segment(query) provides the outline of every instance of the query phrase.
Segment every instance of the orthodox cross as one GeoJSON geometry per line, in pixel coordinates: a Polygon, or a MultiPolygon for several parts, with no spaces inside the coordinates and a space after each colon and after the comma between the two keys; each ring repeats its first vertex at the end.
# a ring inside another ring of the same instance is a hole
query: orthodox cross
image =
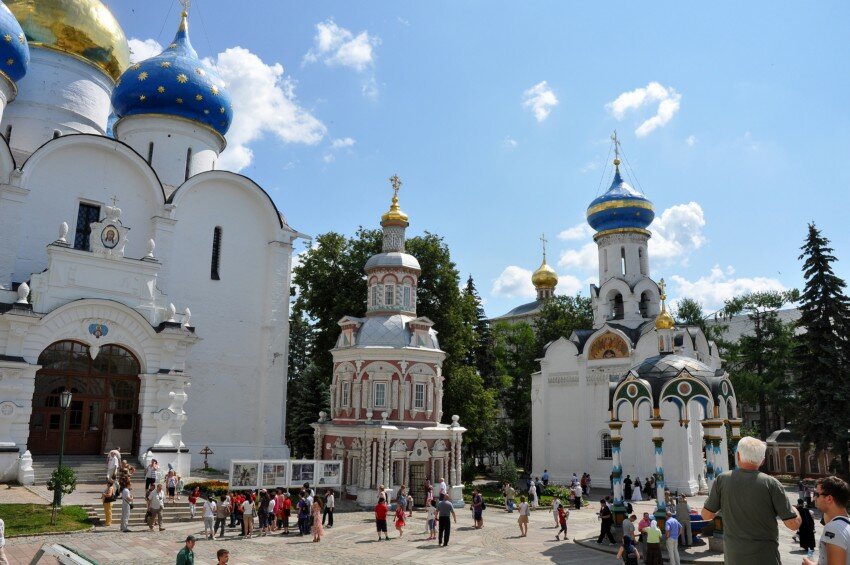
{"type": "Polygon", "coordinates": [[[180,0],[180,4],[182,5],[183,9],[184,12],[188,13],[189,11],[190,6],[191,2],[190,0],[180,0]]]}
{"type": "Polygon", "coordinates": [[[389,178],[393,188],[394,192],[394,198],[397,198],[398,192],[402,185],[403,184],[397,174],[395,174],[389,178]]]}
{"type": "Polygon", "coordinates": [[[661,296],[660,297],[662,301],[666,299],[666,284],[663,278],[659,281],[658,287],[659,286],[661,296]]]}
{"type": "Polygon", "coordinates": [[[112,203],[114,208],[117,204],[118,200],[117,196],[113,195],[113,197],[111,197],[112,203]]]}
{"type": "Polygon", "coordinates": [[[208,461],[208,455],[214,454],[214,452],[208,447],[210,446],[204,446],[204,448],[198,453],[204,455],[204,469],[208,469],[209,468],[208,461]]]}
{"type": "Polygon", "coordinates": [[[545,234],[542,234],[540,238],[539,238],[542,243],[543,251],[543,257],[544,263],[546,260],[546,245],[548,240],[546,239],[545,234]]]}
{"type": "Polygon", "coordinates": [[[620,145],[620,143],[618,139],[616,130],[615,129],[613,133],[611,136],[612,141],[613,141],[615,153],[615,160],[619,161],[620,145]]]}

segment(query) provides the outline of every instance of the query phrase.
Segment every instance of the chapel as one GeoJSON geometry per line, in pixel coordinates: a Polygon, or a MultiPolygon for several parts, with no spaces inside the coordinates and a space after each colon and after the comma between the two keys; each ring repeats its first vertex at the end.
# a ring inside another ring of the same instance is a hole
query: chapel
{"type": "Polygon", "coordinates": [[[368,291],[366,317],[346,316],[339,321],[341,332],[333,350],[333,373],[330,391],[330,414],[321,411],[319,421],[314,424],[314,459],[343,460],[343,492],[363,507],[374,507],[381,484],[394,493],[404,484],[418,506],[425,503],[427,480],[434,486],[434,496],[438,494],[437,485],[444,479],[453,503],[462,507],[461,454],[463,429],[456,414],[450,424],[442,424],[443,380],[442,365],[446,355],[440,348],[433,322],[425,316],[417,316],[417,286],[421,269],[417,258],[405,252],[405,231],[409,224],[408,215],[401,210],[398,201],[399,179],[395,175],[390,179],[395,190],[390,209],[380,217],[383,234],[382,252],[371,257],[365,264],[368,291]]]}
{"type": "Polygon", "coordinates": [[[0,480],[32,481],[31,459],[57,454],[63,436],[66,455],[97,456],[119,447],[125,458],[141,464],[153,457],[187,476],[192,454],[209,445],[211,467],[227,468],[230,459],[286,458],[285,432],[290,274],[293,242],[298,236],[265,190],[249,178],[217,167],[234,114],[227,86],[190,44],[188,11],[181,12],[173,41],[157,56],[130,65],[128,43],[119,22],[100,0],[8,0],[0,5],[0,308],[0,480]],[[59,398],[65,389],[73,394],[64,420],[59,398]]]}
{"type": "Polygon", "coordinates": [[[663,278],[658,284],[650,277],[649,228],[654,218],[653,204],[624,180],[620,169],[619,142],[614,138],[613,178],[609,189],[591,202],[586,212],[598,249],[598,283],[590,286],[594,325],[548,343],[540,361],[540,371],[531,375],[533,474],[539,477],[547,468],[553,483],[568,483],[573,473],[590,473],[594,486],[612,485],[616,501],[623,502],[622,479],[629,475],[631,480],[656,475],[659,488],[692,495],[710,486],[715,475],[729,468],[726,427],[731,427],[732,448],[741,433],[735,394],[727,373],[722,369],[717,347],[698,327],[677,325],[667,310],[663,278]]]}

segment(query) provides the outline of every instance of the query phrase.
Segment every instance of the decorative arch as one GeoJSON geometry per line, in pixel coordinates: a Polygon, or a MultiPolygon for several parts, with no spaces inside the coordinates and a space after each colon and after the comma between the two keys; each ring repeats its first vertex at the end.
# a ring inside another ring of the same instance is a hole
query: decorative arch
{"type": "Polygon", "coordinates": [[[667,400],[674,402],[678,406],[680,413],[680,419],[685,423],[689,422],[690,418],[688,405],[693,400],[700,402],[704,409],[705,414],[712,414],[714,405],[712,396],[707,386],[703,383],[695,378],[684,368],[679,375],[664,385],[659,396],[659,404],[667,400]]]}
{"type": "Polygon", "coordinates": [[[597,332],[592,338],[587,349],[587,358],[590,362],[592,360],[615,359],[628,358],[631,353],[631,349],[628,338],[621,331],[605,327],[601,333],[597,332]]]}
{"type": "Polygon", "coordinates": [[[647,402],[650,406],[651,410],[654,406],[649,384],[641,379],[637,378],[634,373],[630,373],[627,377],[620,382],[615,389],[612,398],[612,418],[616,419],[621,406],[625,403],[631,408],[631,419],[634,426],[636,427],[639,420],[639,408],[642,403],[647,402]]]}
{"type": "Polygon", "coordinates": [[[407,445],[405,441],[399,439],[392,443],[391,451],[396,452],[407,452],[408,450],[407,445]]]}
{"type": "Polygon", "coordinates": [[[785,467],[784,471],[788,473],[795,473],[796,471],[795,459],[792,454],[788,453],[784,459],[785,467]]]}
{"type": "Polygon", "coordinates": [[[566,356],[571,357],[579,355],[579,351],[575,343],[569,340],[565,337],[561,337],[545,346],[545,357],[549,358],[554,355],[562,353],[566,356]]]}

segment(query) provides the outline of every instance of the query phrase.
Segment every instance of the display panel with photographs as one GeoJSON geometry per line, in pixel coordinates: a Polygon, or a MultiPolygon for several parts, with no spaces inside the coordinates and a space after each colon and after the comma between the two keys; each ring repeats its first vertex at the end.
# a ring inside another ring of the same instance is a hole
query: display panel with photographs
{"type": "Polygon", "coordinates": [[[316,471],[316,461],[292,461],[291,464],[292,468],[291,483],[293,485],[299,485],[305,483],[314,483],[316,471]]]}
{"type": "Polygon", "coordinates": [[[258,488],[259,470],[260,463],[256,461],[233,461],[231,465],[230,484],[232,489],[245,489],[249,488],[253,489],[258,488]]]}
{"type": "Polygon", "coordinates": [[[279,461],[263,462],[262,480],[261,485],[264,488],[268,488],[285,487],[289,486],[289,471],[288,473],[289,461],[279,461]]]}
{"type": "Polygon", "coordinates": [[[320,463],[320,473],[318,479],[318,484],[326,486],[341,486],[342,472],[342,461],[325,461],[320,463]]]}

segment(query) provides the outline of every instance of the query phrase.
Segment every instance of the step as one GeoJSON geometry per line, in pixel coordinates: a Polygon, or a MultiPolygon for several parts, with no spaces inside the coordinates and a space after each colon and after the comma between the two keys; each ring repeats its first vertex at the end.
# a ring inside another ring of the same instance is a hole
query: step
{"type": "MultiPolygon", "coordinates": [[[[168,505],[164,508],[163,515],[163,522],[167,523],[171,523],[195,521],[202,522],[203,507],[199,504],[196,505],[196,517],[192,520],[187,503],[180,503],[172,506],[168,505]]],[[[136,506],[131,510],[129,523],[131,526],[136,525],[145,525],[145,517],[146,509],[144,505],[136,506]]],[[[102,505],[84,505],[90,519],[94,522],[102,524],[105,518],[102,505]]],[[[121,503],[117,502],[113,504],[113,522],[120,521],[121,507],[121,503]]]]}

